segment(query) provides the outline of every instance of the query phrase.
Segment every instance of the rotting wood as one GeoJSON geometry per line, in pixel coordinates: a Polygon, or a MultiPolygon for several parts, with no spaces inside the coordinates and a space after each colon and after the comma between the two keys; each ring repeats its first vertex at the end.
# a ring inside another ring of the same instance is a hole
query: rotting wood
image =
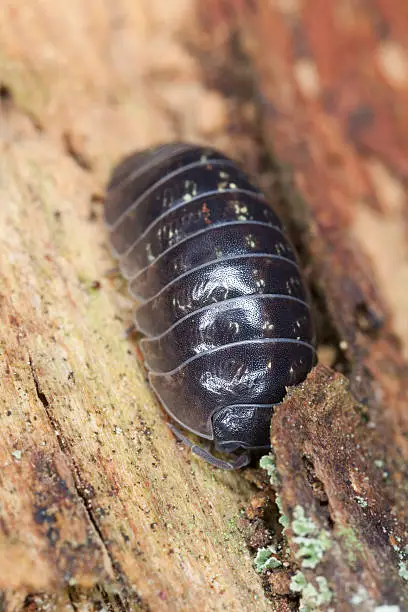
{"type": "Polygon", "coordinates": [[[1,403],[2,433],[2,547],[0,580],[3,588],[33,592],[104,583],[117,590],[124,609],[237,609],[249,609],[255,600],[260,609],[267,609],[260,582],[253,576],[252,559],[235,525],[241,502],[249,497],[249,488],[238,474],[224,474],[198,464],[177,444],[168,429],[159,406],[145,382],[144,373],[124,335],[125,321],[118,319],[117,286],[103,274],[111,265],[100,223],[89,222],[87,207],[91,191],[88,179],[45,137],[9,142],[3,153],[2,201],[8,203],[0,212],[2,255],[1,343],[2,349],[1,403]]]}
{"type": "MultiPolygon", "coordinates": [[[[214,0],[199,13],[204,33],[199,41],[188,39],[201,58],[205,82],[225,95],[234,111],[231,138],[238,143],[239,154],[252,168],[266,190],[281,193],[281,213],[291,230],[308,273],[319,314],[320,341],[330,349],[331,364],[348,376],[351,394],[344,389],[345,380],[318,369],[279,409],[271,422],[283,508],[292,520],[296,505],[322,528],[336,522],[345,529],[353,529],[352,538],[361,551],[357,556],[360,584],[347,563],[347,543],[336,536],[327,564],[306,573],[310,588],[318,588],[316,577],[321,576],[333,590],[332,602],[321,602],[322,607],[371,610],[381,604],[407,605],[407,490],[408,388],[406,315],[408,294],[407,289],[406,223],[408,202],[402,185],[406,177],[404,139],[408,126],[406,113],[396,113],[394,108],[405,108],[408,84],[402,70],[398,84],[389,75],[395,68],[387,53],[407,63],[408,51],[399,23],[407,19],[406,10],[394,3],[387,9],[382,2],[363,3],[352,8],[345,3],[311,1],[302,3],[227,1],[214,0]],[[314,411],[327,415],[326,423],[315,423],[314,411]],[[357,428],[354,439],[344,440],[347,428],[349,437],[352,422],[357,428]],[[345,480],[354,470],[363,479],[345,480]],[[369,491],[371,503],[355,491],[369,491]],[[339,497],[355,496],[349,506],[339,497]],[[250,137],[257,139],[255,148],[247,144],[250,137]],[[326,456],[323,440],[332,451],[326,456]],[[368,457],[360,457],[363,448],[368,457]]],[[[265,576],[277,606],[280,583],[269,570],[265,576]]],[[[289,575],[302,564],[293,555],[289,575]]],[[[289,541],[293,543],[293,531],[288,530],[289,541]]]]}
{"type": "MultiPolygon", "coordinates": [[[[191,72],[189,57],[176,42],[180,21],[189,17],[188,3],[179,16],[180,2],[175,3],[166,20],[162,2],[104,4],[71,2],[69,6],[44,2],[33,12],[31,2],[5,7],[0,17],[2,95],[0,240],[1,246],[1,364],[2,476],[0,585],[4,592],[2,604],[6,610],[42,610],[63,607],[97,609],[100,601],[110,610],[245,610],[269,608],[260,580],[253,569],[253,559],[236,524],[242,506],[250,498],[251,488],[241,475],[218,472],[196,460],[176,442],[167,427],[163,412],[149,389],[133,344],[123,336],[132,312],[120,280],[104,275],[113,266],[101,217],[100,196],[112,161],[132,148],[176,138],[172,120],[150,94],[149,75],[157,66],[158,78],[174,87],[174,72],[191,72]],[[87,171],[77,160],[87,160],[87,171]]],[[[191,99],[178,106],[178,114],[192,116],[191,99]]],[[[204,139],[193,125],[183,135],[197,141],[204,139]]],[[[205,98],[205,87],[197,84],[197,92],[205,98]]]]}
{"type": "MultiPolygon", "coordinates": [[[[259,2],[255,8],[245,0],[213,1],[200,14],[206,36],[196,46],[201,55],[206,81],[229,96],[239,111],[248,104],[248,90],[252,95],[254,106],[251,121],[238,121],[234,131],[244,130],[258,139],[258,158],[253,160],[254,171],[259,175],[267,167],[270,176],[265,176],[265,189],[280,189],[282,196],[282,214],[292,230],[305,265],[309,267],[312,285],[324,304],[347,366],[352,389],[359,399],[370,406],[370,414],[389,437],[389,444],[408,456],[408,416],[405,408],[408,395],[407,363],[403,355],[408,346],[406,328],[407,292],[403,283],[407,277],[406,236],[398,236],[402,243],[393,244],[401,255],[398,265],[384,275],[390,244],[389,232],[368,234],[359,219],[371,217],[371,228],[380,211],[384,226],[397,223],[403,228],[407,218],[408,201],[405,195],[394,195],[394,207],[383,195],[403,190],[405,152],[400,144],[391,148],[395,155],[388,157],[390,141],[408,129],[405,113],[395,114],[394,105],[404,106],[408,90],[395,86],[368,64],[367,53],[382,49],[376,28],[379,17],[393,33],[400,18],[398,10],[386,14],[374,2],[353,12],[345,6],[336,10],[333,2],[288,3],[286,10],[280,3],[259,2]],[[367,139],[384,152],[378,157],[361,153],[362,128],[367,139]],[[370,173],[370,167],[387,159],[395,178],[393,183],[385,171],[376,176],[370,173]],[[309,80],[317,83],[315,89],[306,91],[298,69],[307,61],[309,80]],[[360,131],[352,131],[357,111],[368,107],[370,122],[360,122],[360,131]],[[349,84],[346,77],[352,80],[353,88],[347,98],[349,84]],[[338,47],[341,51],[342,62],[335,59],[338,47]],[[375,88],[378,98],[367,94],[375,88]],[[382,136],[388,126],[387,139],[382,136]]],[[[248,154],[246,141],[240,155],[248,154]]],[[[400,51],[408,58],[408,46],[400,51]]]]}
{"type": "Polygon", "coordinates": [[[363,416],[365,411],[351,396],[346,378],[319,365],[296,390],[291,391],[272,419],[272,440],[275,454],[282,510],[288,518],[288,527],[285,532],[290,544],[293,559],[307,582],[317,587],[319,575],[327,581],[328,603],[336,609],[369,611],[383,604],[399,606],[404,609],[408,594],[408,585],[404,577],[408,559],[405,548],[407,539],[406,528],[408,516],[405,492],[398,482],[401,466],[394,463],[383,449],[383,443],[375,429],[368,429],[363,416]]]}
{"type": "MultiPolygon", "coordinates": [[[[367,81],[363,61],[379,34],[403,51],[403,19],[394,3],[377,2],[359,7],[355,18],[346,3],[318,2],[211,2],[205,3],[206,31],[192,0],[105,3],[73,1],[66,5],[46,1],[33,12],[31,2],[22,0],[0,12],[2,190],[1,239],[7,248],[6,266],[2,266],[3,308],[10,319],[0,346],[8,349],[2,386],[5,468],[2,478],[11,503],[2,510],[3,542],[16,556],[16,564],[4,566],[3,607],[8,610],[95,609],[102,603],[109,609],[267,609],[267,604],[238,525],[244,525],[251,551],[268,544],[271,524],[260,519],[264,503],[277,520],[273,493],[249,502],[251,519],[237,521],[239,508],[249,500],[251,489],[240,475],[225,475],[198,464],[176,445],[164,424],[162,413],[148,389],[130,343],[121,336],[130,318],[130,303],[120,291],[120,281],[103,276],[113,263],[105,248],[100,205],[103,184],[113,160],[130,149],[176,138],[213,143],[245,163],[268,189],[282,189],[282,211],[299,246],[323,314],[323,337],[334,355],[334,364],[344,369],[370,423],[359,430],[374,459],[387,465],[387,483],[366,463],[374,509],[380,508],[381,492],[400,509],[406,498],[400,452],[407,448],[402,429],[406,402],[406,366],[393,329],[408,347],[403,315],[406,296],[387,274],[401,245],[406,202],[400,182],[406,171],[399,136],[406,127],[393,105],[406,106],[406,91],[400,82],[384,83],[374,70],[367,81]],[[362,50],[348,55],[348,72],[342,75],[333,48],[342,39],[346,48],[362,50]],[[374,114],[366,96],[373,89],[381,93],[374,114]],[[375,230],[377,249],[370,249],[365,223],[375,230]],[[45,503],[35,515],[36,491],[45,503]],[[40,471],[34,458],[45,457],[40,471]],[[196,58],[188,54],[193,39],[196,58]],[[333,33],[322,41],[320,31],[333,33]],[[373,266],[380,282],[373,280],[373,266]]],[[[292,454],[276,441],[283,507],[291,519],[297,503],[323,529],[329,518],[318,501],[337,492],[321,487],[337,480],[323,456],[303,461],[299,480],[292,468],[315,434],[311,429],[309,439],[297,437],[292,454]]],[[[382,539],[373,549],[361,520],[364,507],[335,503],[334,519],[352,522],[364,552],[360,560],[368,607],[387,597],[386,578],[401,593],[401,581],[394,575],[398,554],[382,539]],[[367,566],[367,559],[390,559],[392,568],[367,566]]],[[[345,601],[347,583],[358,585],[339,555],[346,546],[334,529],[334,547],[318,573],[306,570],[308,582],[323,574],[339,603],[345,601]],[[346,582],[332,579],[336,568],[346,582]]],[[[297,609],[298,601],[289,583],[300,562],[292,557],[290,567],[265,574],[263,580],[277,610],[297,609]]],[[[341,423],[341,406],[357,406],[336,377],[333,384],[338,404],[332,408],[341,423]]],[[[299,424],[312,414],[301,404],[303,390],[287,399],[299,424]]],[[[386,66],[390,48],[379,45],[380,66],[386,66]]],[[[311,375],[314,390],[326,378],[321,370],[311,375]]],[[[274,420],[277,430],[287,408],[285,403],[274,420]]],[[[401,285],[405,267],[397,267],[401,285]]]]}

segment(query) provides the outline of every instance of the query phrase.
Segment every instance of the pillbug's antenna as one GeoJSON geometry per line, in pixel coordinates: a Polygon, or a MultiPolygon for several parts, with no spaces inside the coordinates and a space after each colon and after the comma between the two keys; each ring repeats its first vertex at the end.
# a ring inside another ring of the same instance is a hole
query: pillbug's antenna
{"type": "Polygon", "coordinates": [[[219,459],[213,455],[207,450],[193,443],[189,438],[185,436],[171,424],[168,422],[168,426],[178,440],[182,442],[190,448],[192,452],[206,461],[210,464],[218,468],[226,470],[237,470],[242,468],[249,464],[251,459],[250,454],[248,451],[237,457],[231,462],[227,462],[219,459]]]}

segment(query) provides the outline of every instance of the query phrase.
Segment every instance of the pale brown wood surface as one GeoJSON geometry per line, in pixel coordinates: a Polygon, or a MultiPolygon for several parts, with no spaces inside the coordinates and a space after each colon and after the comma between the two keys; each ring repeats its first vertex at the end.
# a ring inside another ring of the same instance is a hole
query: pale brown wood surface
{"type": "Polygon", "coordinates": [[[101,193],[111,164],[130,149],[179,137],[171,111],[172,96],[186,138],[203,140],[203,131],[217,129],[224,116],[221,101],[199,84],[196,65],[178,42],[178,30],[190,23],[189,2],[96,2],[33,2],[3,3],[0,20],[2,101],[0,242],[1,246],[1,423],[0,584],[7,610],[32,605],[26,594],[70,591],[67,608],[98,610],[94,593],[85,603],[77,603],[78,589],[98,585],[114,609],[233,610],[268,609],[265,596],[245,542],[235,525],[242,505],[249,499],[250,487],[240,475],[215,471],[194,459],[176,443],[163,418],[163,412],[148,387],[133,344],[123,334],[131,319],[130,302],[120,282],[104,275],[115,264],[109,254],[97,195],[101,193]],[[222,108],[213,115],[213,125],[205,115],[197,116],[197,102],[222,108]],[[156,93],[164,90],[169,101],[156,93]]]}

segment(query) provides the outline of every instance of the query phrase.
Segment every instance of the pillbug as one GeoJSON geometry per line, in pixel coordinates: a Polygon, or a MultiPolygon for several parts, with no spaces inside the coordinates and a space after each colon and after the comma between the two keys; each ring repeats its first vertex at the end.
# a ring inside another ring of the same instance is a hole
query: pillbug
{"type": "Polygon", "coordinates": [[[274,406],[282,400],[288,387],[302,382],[315,362],[314,333],[308,297],[294,250],[283,230],[281,221],[261,192],[232,160],[212,148],[177,143],[164,145],[129,155],[114,168],[107,189],[104,211],[112,248],[132,295],[141,302],[135,313],[135,327],[146,336],[139,344],[149,373],[150,383],[170,417],[184,428],[212,443],[216,450],[232,455],[231,461],[222,461],[206,449],[195,445],[172,425],[172,430],[178,438],[191,446],[194,452],[214,465],[226,469],[237,469],[249,463],[251,453],[269,448],[269,429],[274,406]]]}

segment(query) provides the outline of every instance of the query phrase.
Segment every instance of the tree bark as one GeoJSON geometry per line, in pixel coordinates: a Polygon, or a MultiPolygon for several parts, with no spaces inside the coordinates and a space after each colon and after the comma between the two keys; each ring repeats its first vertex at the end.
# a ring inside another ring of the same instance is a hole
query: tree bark
{"type": "Polygon", "coordinates": [[[296,2],[175,0],[36,2],[21,0],[0,10],[0,97],[1,195],[0,220],[1,476],[0,517],[0,610],[268,610],[290,610],[313,605],[338,610],[373,610],[380,605],[407,606],[406,509],[408,302],[406,159],[408,78],[406,69],[408,13],[404,3],[377,0],[352,6],[345,0],[296,2]],[[272,484],[261,469],[231,475],[211,468],[178,445],[168,430],[162,410],[148,386],[135,342],[125,337],[133,309],[122,280],[108,272],[113,267],[101,214],[103,190],[111,164],[131,150],[175,139],[212,143],[238,159],[268,193],[279,189],[282,215],[299,252],[312,289],[319,331],[321,365],[278,408],[271,424],[274,451],[272,484]],[[277,568],[254,571],[256,549],[277,545],[277,568]],[[316,567],[305,564],[300,536],[321,542],[316,567]],[[276,492],[286,527],[282,535],[276,492]]]}

